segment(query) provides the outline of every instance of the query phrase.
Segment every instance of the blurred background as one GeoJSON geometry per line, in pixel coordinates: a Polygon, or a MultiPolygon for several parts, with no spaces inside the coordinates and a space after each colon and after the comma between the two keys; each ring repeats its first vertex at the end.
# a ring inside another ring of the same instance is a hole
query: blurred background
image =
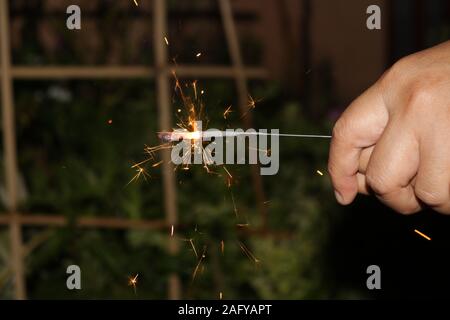
{"type": "Polygon", "coordinates": [[[370,198],[358,197],[354,204],[344,208],[336,204],[326,170],[329,140],[281,139],[280,144],[280,169],[277,175],[260,177],[251,166],[230,166],[234,183],[229,189],[221,176],[207,174],[203,168],[175,172],[167,165],[150,169],[149,176],[127,184],[137,172],[129,167],[145,158],[144,145],[159,145],[156,132],[174,127],[180,102],[174,91],[173,66],[183,84],[197,80],[212,128],[279,128],[282,133],[330,134],[334,122],[345,107],[399,58],[450,38],[450,3],[445,0],[197,0],[193,1],[157,0],[118,1],[94,0],[0,0],[2,119],[0,205],[0,298],[61,299],[97,298],[152,299],[180,298],[203,299],[300,299],[407,298],[449,296],[448,255],[450,244],[450,219],[430,211],[411,216],[398,215],[370,198]],[[382,30],[366,29],[367,7],[373,3],[381,7],[382,30]],[[66,8],[73,3],[81,7],[81,30],[66,29],[66,8]],[[73,263],[81,268],[81,290],[66,289],[66,268],[73,263]],[[373,264],[381,267],[381,290],[368,291],[366,268],[373,264]],[[249,94],[257,104],[248,117],[240,117],[249,94]],[[430,242],[413,232],[415,228],[432,237],[430,242]],[[230,105],[233,111],[225,121],[222,113],[230,105]],[[128,282],[137,275],[136,291],[128,282]],[[239,213],[240,226],[236,226],[235,207],[239,213]]]}

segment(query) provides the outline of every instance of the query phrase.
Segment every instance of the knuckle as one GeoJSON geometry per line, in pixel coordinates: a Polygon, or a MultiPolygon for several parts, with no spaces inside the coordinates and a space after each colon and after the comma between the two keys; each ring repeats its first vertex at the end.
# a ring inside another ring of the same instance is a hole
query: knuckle
{"type": "Polygon", "coordinates": [[[378,195],[382,196],[391,193],[395,188],[390,181],[390,180],[383,176],[384,175],[377,174],[372,170],[369,168],[366,174],[366,181],[371,190],[378,195]]]}
{"type": "Polygon", "coordinates": [[[435,91],[434,87],[421,81],[419,81],[413,85],[409,94],[408,108],[416,111],[417,109],[422,110],[427,110],[430,104],[433,100],[435,95],[434,91],[435,91]]]}
{"type": "Polygon", "coordinates": [[[402,72],[406,69],[409,69],[411,65],[415,63],[415,55],[413,54],[414,55],[409,55],[401,58],[394,63],[390,69],[396,72],[402,72]]]}
{"type": "Polygon", "coordinates": [[[404,74],[404,70],[407,70],[411,64],[412,57],[411,56],[407,56],[395,62],[383,75],[381,79],[381,84],[384,85],[389,85],[394,81],[399,78],[404,74]]]}
{"type": "Polygon", "coordinates": [[[434,207],[439,207],[445,205],[448,200],[448,195],[444,194],[445,193],[438,191],[440,190],[431,190],[427,188],[419,186],[418,185],[415,189],[415,193],[418,198],[422,201],[429,206],[434,207]]]}
{"type": "Polygon", "coordinates": [[[345,135],[348,129],[348,121],[344,118],[340,118],[336,123],[334,126],[332,133],[332,137],[335,139],[339,140],[345,137],[345,135]]]}

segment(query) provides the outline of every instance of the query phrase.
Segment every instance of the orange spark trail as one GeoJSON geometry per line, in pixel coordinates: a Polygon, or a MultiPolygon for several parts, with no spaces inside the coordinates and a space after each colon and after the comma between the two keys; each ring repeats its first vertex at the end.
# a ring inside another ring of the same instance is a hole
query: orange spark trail
{"type": "Polygon", "coordinates": [[[414,229],[414,232],[418,234],[424,238],[430,241],[431,239],[430,237],[421,232],[416,229],[414,229]]]}
{"type": "Polygon", "coordinates": [[[248,258],[256,264],[260,262],[246,246],[240,241],[238,241],[238,245],[239,245],[241,249],[248,258]]]}
{"type": "Polygon", "coordinates": [[[232,112],[231,110],[232,106],[230,105],[224,112],[223,114],[223,118],[226,119],[227,119],[228,115],[232,112]]]}
{"type": "Polygon", "coordinates": [[[152,167],[156,167],[162,164],[163,162],[163,160],[162,160],[158,162],[153,164],[152,167]]]}
{"type": "Polygon", "coordinates": [[[198,254],[192,238],[190,239],[189,240],[190,244],[197,259],[198,259],[198,254]]]}
{"type": "Polygon", "coordinates": [[[135,165],[131,168],[137,167],[136,172],[138,173],[127,183],[126,187],[127,186],[132,182],[139,179],[142,176],[147,182],[147,177],[150,178],[150,176],[145,170],[145,169],[137,165],[135,165]]]}
{"type": "Polygon", "coordinates": [[[136,291],[137,279],[139,275],[140,274],[136,274],[134,277],[130,277],[128,283],[128,285],[133,287],[135,295],[136,293],[136,291]]]}
{"type": "Polygon", "coordinates": [[[231,190],[230,188],[230,193],[232,201],[234,212],[237,219],[239,218],[238,212],[235,201],[233,193],[232,194],[231,190]]]}
{"type": "Polygon", "coordinates": [[[226,172],[230,179],[234,178],[233,177],[230,172],[229,172],[225,166],[223,166],[224,171],[226,172]]]}
{"type": "Polygon", "coordinates": [[[206,257],[206,245],[203,250],[203,252],[194,270],[192,277],[192,281],[194,281],[198,272],[199,268],[201,265],[203,261],[206,257]]]}

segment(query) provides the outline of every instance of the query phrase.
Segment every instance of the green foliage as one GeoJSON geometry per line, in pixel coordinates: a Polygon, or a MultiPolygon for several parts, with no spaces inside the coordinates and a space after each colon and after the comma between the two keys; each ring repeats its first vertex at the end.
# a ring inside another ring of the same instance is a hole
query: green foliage
{"type": "MultiPolygon", "coordinates": [[[[180,227],[176,232],[180,247],[179,254],[171,258],[166,252],[170,231],[126,231],[86,230],[69,227],[54,231],[27,259],[27,275],[30,298],[165,298],[168,273],[177,272],[181,277],[185,296],[189,298],[216,298],[221,291],[228,298],[322,298],[330,296],[330,289],[323,281],[323,253],[330,217],[331,190],[326,177],[317,175],[316,168],[325,171],[327,141],[283,139],[280,145],[280,170],[277,176],[263,178],[268,199],[269,227],[275,234],[260,238],[237,229],[235,223],[249,223],[249,230],[255,230],[261,222],[255,202],[249,168],[245,166],[228,166],[234,177],[234,185],[229,189],[226,185],[226,172],[221,168],[211,168],[217,174],[209,174],[201,167],[177,172],[180,227]],[[72,293],[65,288],[66,266],[76,264],[82,268],[83,290],[72,293]],[[192,275],[199,261],[187,239],[191,239],[199,256],[205,250],[205,256],[194,280],[192,275]],[[139,273],[137,296],[127,284],[128,277],[139,273]],[[242,251],[242,243],[261,261],[256,264],[242,251]],[[223,254],[220,249],[222,240],[225,248],[223,254]],[[233,199],[238,213],[236,219],[233,199]]],[[[72,218],[88,215],[109,215],[133,218],[164,218],[159,168],[150,170],[151,179],[127,184],[135,173],[129,165],[144,159],[143,146],[156,144],[156,111],[153,92],[147,82],[130,82],[119,84],[98,81],[91,83],[61,83],[33,84],[33,91],[27,85],[17,86],[19,159],[29,196],[21,205],[24,211],[62,213],[72,218]],[[55,88],[68,95],[68,101],[54,96],[55,88]]],[[[257,123],[286,132],[325,133],[328,129],[310,122],[302,116],[302,110],[297,104],[288,104],[281,107],[276,88],[259,85],[254,86],[255,100],[267,93],[253,114],[257,123]]],[[[240,120],[236,108],[226,125],[221,114],[227,105],[234,105],[232,83],[212,81],[198,84],[207,92],[205,98],[211,127],[239,127],[240,120]]],[[[29,229],[26,234],[30,240],[40,232],[29,229]]]]}

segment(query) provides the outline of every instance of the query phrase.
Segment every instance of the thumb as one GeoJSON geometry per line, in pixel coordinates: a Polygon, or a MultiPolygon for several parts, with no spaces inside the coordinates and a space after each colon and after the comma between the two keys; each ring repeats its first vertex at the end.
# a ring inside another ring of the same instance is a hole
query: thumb
{"type": "Polygon", "coordinates": [[[388,122],[389,115],[384,102],[377,82],[349,105],[334,126],[330,149],[328,165],[328,169],[338,202],[345,205],[351,203],[354,199],[358,191],[358,184],[356,175],[358,171],[360,156],[362,149],[369,147],[375,144],[381,135],[388,122]]]}

